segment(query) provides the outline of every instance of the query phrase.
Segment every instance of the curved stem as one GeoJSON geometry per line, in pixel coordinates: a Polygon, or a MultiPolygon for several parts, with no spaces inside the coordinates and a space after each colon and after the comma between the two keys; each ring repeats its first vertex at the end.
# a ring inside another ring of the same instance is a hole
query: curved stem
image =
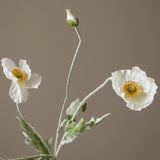
{"type": "Polygon", "coordinates": [[[97,92],[104,87],[105,87],[105,86],[108,82],[109,81],[110,81],[112,77],[108,77],[110,78],[107,78],[104,82],[91,92],[82,100],[74,114],[72,118],[72,121],[74,119],[77,113],[83,104],[93,95],[97,92]]]}
{"type": "Polygon", "coordinates": [[[62,106],[59,119],[58,123],[56,136],[55,143],[54,154],[56,154],[58,140],[60,128],[60,124],[62,119],[63,112],[67,101],[69,91],[70,81],[71,76],[74,64],[79,50],[81,43],[81,38],[78,30],[75,26],[74,28],[77,34],[79,41],[78,45],[73,58],[69,71],[67,80],[66,85],[66,89],[64,101],[62,106]]]}
{"type": "Polygon", "coordinates": [[[54,159],[54,156],[52,155],[36,155],[32,156],[25,158],[18,158],[8,159],[11,160],[23,160],[35,158],[50,158],[54,159]]]}

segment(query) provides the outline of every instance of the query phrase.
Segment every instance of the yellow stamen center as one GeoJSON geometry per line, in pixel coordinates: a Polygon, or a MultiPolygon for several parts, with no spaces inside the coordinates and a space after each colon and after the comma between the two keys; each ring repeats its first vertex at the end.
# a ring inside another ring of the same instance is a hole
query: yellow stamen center
{"type": "Polygon", "coordinates": [[[133,81],[126,81],[125,85],[123,87],[123,91],[126,93],[124,94],[131,97],[139,95],[141,91],[137,83],[133,81]]]}
{"type": "Polygon", "coordinates": [[[25,73],[20,69],[16,69],[12,70],[12,72],[13,76],[17,78],[19,83],[20,82],[23,80],[24,80],[25,76],[25,73]]]}

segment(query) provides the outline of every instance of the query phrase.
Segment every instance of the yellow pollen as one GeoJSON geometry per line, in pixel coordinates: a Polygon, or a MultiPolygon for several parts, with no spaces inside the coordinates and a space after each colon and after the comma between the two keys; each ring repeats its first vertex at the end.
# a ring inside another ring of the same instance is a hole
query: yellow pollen
{"type": "Polygon", "coordinates": [[[19,83],[20,82],[23,80],[24,80],[25,76],[25,73],[20,69],[16,69],[12,70],[12,72],[13,76],[17,78],[19,83]]]}
{"type": "Polygon", "coordinates": [[[133,81],[126,81],[125,85],[123,87],[123,91],[126,93],[124,94],[131,97],[139,95],[141,91],[137,83],[133,81]]]}

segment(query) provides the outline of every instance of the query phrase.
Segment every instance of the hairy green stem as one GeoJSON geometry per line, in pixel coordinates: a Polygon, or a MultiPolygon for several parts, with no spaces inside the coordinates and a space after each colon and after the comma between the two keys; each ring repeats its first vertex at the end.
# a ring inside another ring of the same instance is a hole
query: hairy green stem
{"type": "Polygon", "coordinates": [[[76,58],[81,44],[81,38],[78,30],[77,27],[74,27],[75,30],[78,37],[79,41],[78,45],[73,58],[69,71],[67,80],[66,85],[66,89],[64,101],[62,106],[59,119],[57,129],[56,137],[55,141],[55,145],[54,152],[56,158],[57,147],[58,139],[60,130],[60,126],[63,114],[64,109],[68,98],[70,83],[70,81],[72,73],[73,67],[75,63],[76,58]]]}

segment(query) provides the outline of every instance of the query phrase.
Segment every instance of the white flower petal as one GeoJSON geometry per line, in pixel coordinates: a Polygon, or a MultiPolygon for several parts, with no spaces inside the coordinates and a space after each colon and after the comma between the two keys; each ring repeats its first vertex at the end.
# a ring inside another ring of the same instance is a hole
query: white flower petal
{"type": "Polygon", "coordinates": [[[17,104],[26,102],[26,101],[28,98],[28,90],[24,88],[24,87],[19,85],[19,83],[13,82],[12,82],[9,90],[9,94],[12,100],[17,104]]]}
{"type": "Polygon", "coordinates": [[[124,84],[125,82],[123,78],[123,74],[122,76],[121,72],[117,71],[113,73],[112,74],[112,86],[117,94],[120,95],[121,91],[121,87],[123,86],[123,82],[124,84]]]}
{"type": "Polygon", "coordinates": [[[119,70],[121,71],[116,71],[112,73],[112,86],[115,91],[117,94],[118,95],[122,97],[126,96],[125,95],[123,91],[123,86],[125,83],[127,78],[128,79],[129,78],[129,74],[130,74],[128,70],[119,70]]]}
{"type": "Polygon", "coordinates": [[[29,79],[25,84],[25,87],[28,88],[38,88],[39,84],[40,85],[42,77],[38,74],[34,73],[31,75],[30,81],[29,79]]]}
{"type": "Polygon", "coordinates": [[[11,59],[7,58],[3,58],[1,61],[2,63],[1,64],[3,68],[3,71],[6,77],[10,80],[12,80],[14,77],[12,73],[11,73],[13,69],[17,68],[15,64],[11,59]]]}
{"type": "Polygon", "coordinates": [[[155,83],[154,79],[147,77],[141,82],[143,82],[141,86],[143,87],[143,92],[147,93],[147,94],[151,93],[152,95],[152,92],[156,93],[157,85],[155,83]]]}
{"type": "Polygon", "coordinates": [[[131,109],[136,111],[140,111],[148,106],[152,103],[153,99],[154,98],[149,96],[148,98],[146,95],[143,97],[139,97],[139,99],[135,100],[129,100],[125,103],[127,103],[127,107],[131,109]]]}
{"type": "Polygon", "coordinates": [[[135,97],[125,97],[125,102],[127,103],[127,107],[131,109],[131,110],[140,111],[142,109],[148,107],[145,105],[148,105],[152,102],[149,103],[147,100],[147,95],[142,93],[142,94],[139,95],[135,97]]]}
{"type": "Polygon", "coordinates": [[[29,66],[26,61],[27,60],[20,59],[19,63],[19,67],[22,71],[23,69],[24,74],[25,72],[26,78],[24,79],[29,80],[31,77],[31,70],[29,66]]]}

